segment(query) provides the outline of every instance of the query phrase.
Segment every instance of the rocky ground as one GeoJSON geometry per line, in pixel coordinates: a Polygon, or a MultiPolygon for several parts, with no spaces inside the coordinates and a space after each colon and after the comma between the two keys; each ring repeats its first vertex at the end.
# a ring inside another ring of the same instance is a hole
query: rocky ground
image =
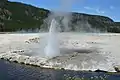
{"type": "Polygon", "coordinates": [[[98,69],[108,71],[119,71],[120,60],[119,58],[120,56],[119,51],[120,47],[120,43],[119,38],[120,40],[120,34],[118,34],[108,33],[110,34],[104,33],[95,34],[97,33],[63,33],[59,34],[60,42],[59,40],[60,44],[61,55],[58,56],[53,58],[46,58],[44,53],[43,51],[44,47],[46,44],[46,40],[47,34],[45,33],[41,33],[39,34],[0,34],[0,40],[1,38],[0,47],[0,58],[3,59],[20,63],[28,64],[36,66],[44,67],[49,68],[60,68],[76,70],[93,70],[93,71],[98,69]]]}

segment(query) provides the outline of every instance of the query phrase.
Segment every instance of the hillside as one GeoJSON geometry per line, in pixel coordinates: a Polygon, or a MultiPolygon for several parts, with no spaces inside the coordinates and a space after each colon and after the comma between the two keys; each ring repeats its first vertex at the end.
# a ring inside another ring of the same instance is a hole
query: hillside
{"type": "MultiPolygon", "coordinates": [[[[49,29],[45,26],[42,26],[44,19],[47,18],[50,12],[51,11],[42,8],[38,8],[30,5],[16,2],[10,2],[6,0],[0,0],[0,31],[3,32],[8,32],[22,30],[27,30],[31,29],[32,30],[45,28],[43,29],[49,29]]],[[[72,32],[73,31],[77,31],[84,30],[84,29],[89,31],[91,27],[95,29],[99,29],[101,31],[105,31],[105,30],[109,32],[120,32],[120,22],[115,22],[111,19],[108,17],[96,15],[92,15],[81,13],[74,13],[76,12],[72,13],[72,19],[69,25],[69,26],[72,32]],[[81,27],[82,25],[82,29],[81,27]]]]}

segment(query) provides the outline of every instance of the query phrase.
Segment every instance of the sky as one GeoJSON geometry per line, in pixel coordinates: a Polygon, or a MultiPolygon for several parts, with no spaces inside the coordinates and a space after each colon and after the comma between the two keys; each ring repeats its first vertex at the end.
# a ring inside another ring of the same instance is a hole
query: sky
{"type": "Polygon", "coordinates": [[[8,1],[20,2],[33,5],[34,6],[47,9],[52,10],[66,10],[71,12],[75,12],[84,13],[98,15],[107,16],[113,19],[113,20],[118,22],[119,21],[120,23],[120,0],[10,0],[8,1]]]}

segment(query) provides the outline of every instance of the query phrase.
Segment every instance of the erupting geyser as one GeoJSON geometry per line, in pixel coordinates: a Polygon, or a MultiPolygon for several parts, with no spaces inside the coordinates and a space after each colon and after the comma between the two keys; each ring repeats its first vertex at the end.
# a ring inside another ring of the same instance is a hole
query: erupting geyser
{"type": "Polygon", "coordinates": [[[59,47],[59,43],[57,33],[57,25],[58,27],[57,23],[58,24],[54,18],[51,22],[50,29],[49,30],[48,39],[47,46],[45,48],[45,53],[47,57],[51,58],[59,55],[60,53],[59,47]]]}

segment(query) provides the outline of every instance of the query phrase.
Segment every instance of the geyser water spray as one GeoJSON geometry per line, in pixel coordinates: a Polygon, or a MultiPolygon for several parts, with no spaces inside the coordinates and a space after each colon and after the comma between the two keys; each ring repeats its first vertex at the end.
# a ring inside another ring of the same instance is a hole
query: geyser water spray
{"type": "Polygon", "coordinates": [[[45,47],[45,51],[46,57],[52,58],[53,57],[60,55],[59,43],[58,38],[57,30],[58,24],[55,19],[52,19],[49,31],[48,38],[47,46],[45,47]]]}
{"type": "Polygon", "coordinates": [[[67,10],[71,7],[73,0],[65,0],[68,2],[65,2],[69,5],[66,5],[64,1],[62,0],[61,1],[62,3],[60,7],[59,12],[57,9],[58,12],[55,11],[52,15],[49,15],[53,17],[52,18],[51,24],[49,30],[48,38],[46,39],[48,39],[47,44],[44,50],[44,52],[47,58],[48,56],[50,58],[55,57],[60,55],[59,43],[58,36],[57,28],[58,30],[58,23],[55,17],[60,16],[60,17],[64,17],[64,20],[63,18],[62,22],[65,28],[64,27],[64,31],[68,31],[69,30],[68,26],[69,18],[70,20],[69,11],[65,11],[67,10]],[[65,13],[62,13],[63,12],[65,13]]]}

